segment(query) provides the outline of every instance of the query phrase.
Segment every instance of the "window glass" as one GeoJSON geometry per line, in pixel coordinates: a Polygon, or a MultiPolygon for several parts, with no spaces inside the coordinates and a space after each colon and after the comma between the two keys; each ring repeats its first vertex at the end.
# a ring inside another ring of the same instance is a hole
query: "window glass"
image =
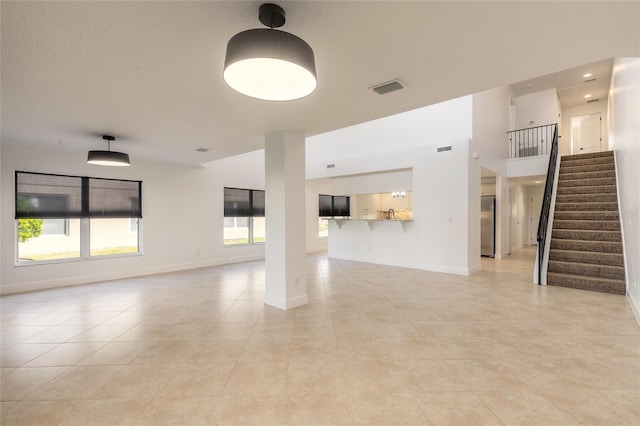
{"type": "Polygon", "coordinates": [[[265,243],[265,217],[253,217],[252,225],[253,223],[252,232],[252,243],[265,243]]]}
{"type": "Polygon", "coordinates": [[[234,217],[232,218],[225,218],[225,226],[223,232],[223,245],[249,244],[249,217],[234,217]],[[231,224],[231,222],[227,219],[233,219],[233,226],[226,226],[231,224]]]}
{"type": "Polygon", "coordinates": [[[68,219],[42,219],[42,231],[41,235],[67,235],[68,231],[68,219]]]}
{"type": "Polygon", "coordinates": [[[328,237],[328,231],[329,223],[328,219],[319,218],[318,227],[318,236],[321,238],[328,237]]]}
{"type": "Polygon", "coordinates": [[[135,219],[125,218],[116,218],[112,219],[90,219],[90,256],[112,255],[117,254],[138,253],[138,231],[137,220],[135,220],[136,226],[135,232],[132,232],[132,221],[135,219]]]}
{"type": "Polygon", "coordinates": [[[50,260],[80,258],[81,254],[80,241],[80,219],[17,219],[18,235],[18,261],[23,262],[48,261],[50,260]],[[57,233],[53,230],[59,230],[62,223],[66,224],[66,232],[57,233]]]}

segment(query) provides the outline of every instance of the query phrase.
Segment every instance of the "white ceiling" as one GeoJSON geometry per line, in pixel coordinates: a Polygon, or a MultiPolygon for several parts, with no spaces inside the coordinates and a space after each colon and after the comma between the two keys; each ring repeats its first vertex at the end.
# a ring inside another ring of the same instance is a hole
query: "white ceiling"
{"type": "Polygon", "coordinates": [[[100,134],[109,133],[119,137],[112,149],[128,152],[133,157],[195,164],[263,148],[265,133],[288,129],[302,130],[309,136],[465,95],[617,56],[640,56],[640,2],[389,2],[278,1],[287,11],[287,23],[283,29],[305,39],[315,51],[319,83],[317,91],[305,99],[284,103],[257,101],[234,93],[222,80],[222,69],[227,40],[242,30],[259,27],[256,13],[261,1],[201,2],[60,2],[1,2],[1,95],[2,142],[56,147],[69,150],[103,149],[100,134]],[[407,86],[403,90],[380,96],[366,89],[372,85],[398,78],[407,86]],[[206,154],[193,152],[198,146],[211,149],[206,154]]]}
{"type": "Polygon", "coordinates": [[[611,81],[613,61],[611,58],[565,70],[516,83],[511,85],[515,95],[520,96],[548,89],[557,89],[562,108],[568,108],[586,104],[588,101],[607,100],[611,81]],[[588,74],[592,74],[588,77],[583,77],[588,74]],[[591,94],[589,98],[584,97],[591,94]]]}

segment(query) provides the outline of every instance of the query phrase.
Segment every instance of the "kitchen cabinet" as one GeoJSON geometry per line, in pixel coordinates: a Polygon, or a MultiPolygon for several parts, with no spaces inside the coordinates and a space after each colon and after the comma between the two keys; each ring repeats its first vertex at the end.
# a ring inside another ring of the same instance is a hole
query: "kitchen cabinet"
{"type": "Polygon", "coordinates": [[[399,197],[393,198],[392,193],[386,193],[380,194],[380,210],[385,211],[385,212],[392,208],[395,211],[412,211],[412,192],[405,192],[405,197],[399,197]]]}
{"type": "Polygon", "coordinates": [[[361,194],[354,197],[356,198],[357,218],[364,219],[377,219],[378,211],[380,209],[379,198],[379,194],[361,194]]]}
{"type": "Polygon", "coordinates": [[[393,198],[393,203],[394,207],[393,207],[395,211],[405,211],[409,209],[409,200],[407,196],[405,194],[405,197],[399,197],[393,198]]]}
{"type": "Polygon", "coordinates": [[[396,213],[405,212],[412,212],[412,192],[406,191],[404,197],[398,197],[394,198],[391,193],[360,194],[351,197],[352,203],[351,209],[352,213],[352,218],[357,219],[363,219],[374,220],[381,219],[379,212],[387,212],[392,208],[396,213]]]}

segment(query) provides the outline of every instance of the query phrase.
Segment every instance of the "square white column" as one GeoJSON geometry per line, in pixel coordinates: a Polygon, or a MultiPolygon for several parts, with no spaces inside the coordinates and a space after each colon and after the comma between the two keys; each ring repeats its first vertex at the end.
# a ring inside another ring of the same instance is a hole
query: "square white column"
{"type": "Polygon", "coordinates": [[[265,139],[265,203],[266,225],[265,260],[266,274],[265,303],[285,310],[297,307],[308,303],[305,260],[306,252],[305,187],[305,138],[303,132],[286,131],[267,135],[265,139]]]}

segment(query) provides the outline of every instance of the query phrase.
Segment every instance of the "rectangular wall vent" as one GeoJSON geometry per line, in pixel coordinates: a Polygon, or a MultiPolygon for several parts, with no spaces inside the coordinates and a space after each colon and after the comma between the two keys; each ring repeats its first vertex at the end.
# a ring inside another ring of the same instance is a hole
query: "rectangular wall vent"
{"type": "Polygon", "coordinates": [[[384,83],[371,87],[369,88],[371,89],[380,95],[382,95],[398,90],[402,89],[404,87],[398,79],[392,81],[384,83]]]}
{"type": "Polygon", "coordinates": [[[326,167],[326,168],[330,169],[328,168],[334,168],[335,166],[335,164],[327,164],[326,167]]]}
{"type": "Polygon", "coordinates": [[[446,146],[442,147],[438,147],[437,149],[437,152],[451,151],[452,149],[452,147],[450,146],[446,146]]]}

